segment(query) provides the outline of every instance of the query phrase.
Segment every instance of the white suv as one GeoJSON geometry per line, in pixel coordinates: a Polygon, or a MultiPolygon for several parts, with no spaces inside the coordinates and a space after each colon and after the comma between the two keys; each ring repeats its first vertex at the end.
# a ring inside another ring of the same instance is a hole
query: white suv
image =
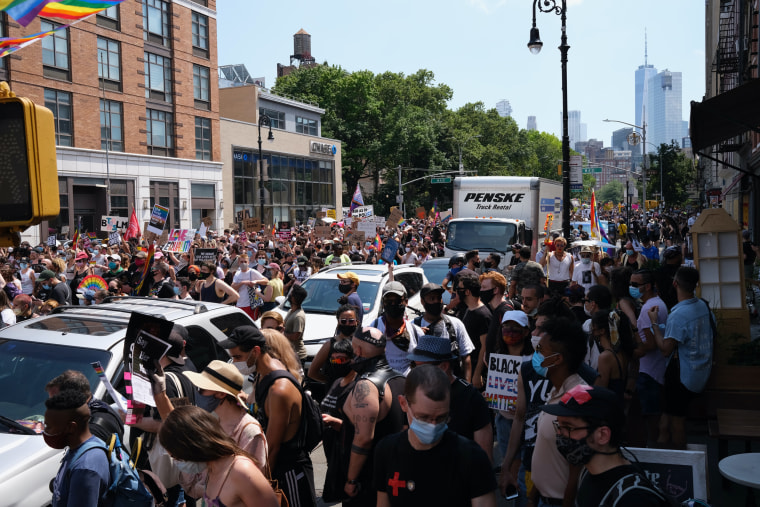
{"type": "MultiPolygon", "coordinates": [[[[325,268],[304,281],[302,285],[308,294],[301,306],[306,314],[306,325],[303,338],[308,353],[306,370],[323,343],[335,335],[337,320],[335,314],[340,305],[337,300],[344,295],[339,292],[337,274],[351,271],[359,277],[360,282],[357,291],[363,305],[363,326],[370,325],[382,312],[382,289],[389,282],[388,265],[354,264],[325,268]]],[[[408,301],[407,316],[413,318],[424,311],[420,300],[419,291],[427,281],[422,269],[409,265],[400,265],[393,268],[394,280],[403,284],[407,291],[408,301]]],[[[285,301],[275,309],[284,315],[290,310],[290,303],[285,301]]]]}
{"type": "Polygon", "coordinates": [[[160,317],[185,326],[188,332],[187,354],[199,370],[215,359],[228,360],[227,352],[217,344],[226,338],[235,327],[252,324],[251,318],[235,307],[221,304],[149,298],[122,298],[101,305],[62,307],[50,315],[18,323],[0,330],[0,442],[0,503],[4,506],[48,506],[51,502],[50,482],[55,476],[64,452],[47,447],[41,435],[21,423],[44,421],[47,382],[68,369],[79,370],[88,377],[94,396],[112,402],[90,363],[99,361],[114,386],[123,393],[123,343],[128,322],[133,311],[160,317]]]}

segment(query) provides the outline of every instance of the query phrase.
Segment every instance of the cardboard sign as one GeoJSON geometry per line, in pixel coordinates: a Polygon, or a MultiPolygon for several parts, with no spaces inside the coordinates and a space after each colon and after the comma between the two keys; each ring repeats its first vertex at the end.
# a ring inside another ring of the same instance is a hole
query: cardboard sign
{"type": "Polygon", "coordinates": [[[51,246],[56,246],[56,235],[49,235],[47,239],[47,245],[53,247],[51,246]]]}
{"type": "Polygon", "coordinates": [[[485,398],[490,408],[501,411],[505,411],[516,408],[518,392],[518,375],[522,361],[522,357],[502,354],[490,354],[489,359],[485,398]]]}
{"type": "Polygon", "coordinates": [[[216,262],[217,258],[217,248],[205,249],[200,249],[196,248],[194,251],[194,257],[193,264],[198,265],[202,262],[216,262]]]}
{"type": "Polygon", "coordinates": [[[243,227],[245,232],[255,232],[261,230],[261,225],[259,217],[255,217],[251,218],[244,219],[243,223],[243,227]]]}
{"type": "Polygon", "coordinates": [[[315,236],[321,239],[329,238],[331,234],[331,230],[330,226],[320,225],[314,226],[315,236]]]}
{"type": "Polygon", "coordinates": [[[207,217],[203,217],[201,221],[207,228],[212,226],[212,220],[210,217],[206,216],[207,217]]]}
{"type": "Polygon", "coordinates": [[[393,208],[391,212],[386,222],[385,221],[385,226],[392,228],[395,228],[399,222],[401,220],[404,218],[402,212],[397,208],[393,208]]]}
{"type": "Polygon", "coordinates": [[[358,224],[358,226],[354,229],[358,234],[359,232],[366,237],[374,237],[376,233],[376,222],[372,221],[363,221],[358,224]]]}
{"type": "Polygon", "coordinates": [[[178,253],[188,252],[192,244],[193,239],[195,235],[195,229],[172,229],[171,233],[168,236],[168,240],[165,244],[163,250],[178,253]]]}
{"type": "Polygon", "coordinates": [[[164,230],[161,234],[161,235],[158,242],[159,245],[165,245],[169,240],[169,232],[168,230],[164,230]]]}
{"type": "Polygon", "coordinates": [[[161,235],[163,231],[168,217],[169,209],[160,205],[155,204],[152,211],[150,220],[148,224],[147,230],[157,235],[161,235]]]}
{"type": "Polygon", "coordinates": [[[707,499],[707,471],[706,446],[689,444],[688,450],[674,450],[643,448],[626,448],[622,454],[627,458],[631,458],[630,453],[634,454],[650,481],[667,494],[674,498],[677,504],[692,498],[707,499]]]}
{"type": "Polygon", "coordinates": [[[114,231],[114,232],[109,233],[108,247],[109,246],[117,246],[119,245],[121,241],[121,237],[119,232],[114,231]]]}
{"type": "Polygon", "coordinates": [[[330,218],[336,219],[336,210],[334,209],[330,209],[326,211],[326,216],[330,218]]]}
{"type": "Polygon", "coordinates": [[[321,211],[316,213],[316,218],[319,219],[324,218],[328,215],[327,214],[325,211],[321,211]]]}
{"type": "Polygon", "coordinates": [[[383,246],[382,254],[381,255],[381,259],[387,263],[392,263],[394,259],[399,247],[399,243],[393,239],[388,239],[383,246]]]}
{"type": "Polygon", "coordinates": [[[424,207],[417,207],[415,213],[416,217],[424,220],[426,217],[426,211],[424,207]]]}
{"type": "Polygon", "coordinates": [[[113,216],[102,216],[101,221],[100,228],[101,232],[111,232],[128,229],[129,222],[129,218],[125,217],[113,216]]]}
{"type": "Polygon", "coordinates": [[[345,240],[351,242],[361,242],[365,241],[365,232],[363,231],[349,231],[346,235],[345,240]]]}
{"type": "Polygon", "coordinates": [[[159,239],[159,235],[152,232],[148,229],[149,222],[144,222],[143,233],[143,237],[145,241],[149,244],[150,244],[159,239]]]}

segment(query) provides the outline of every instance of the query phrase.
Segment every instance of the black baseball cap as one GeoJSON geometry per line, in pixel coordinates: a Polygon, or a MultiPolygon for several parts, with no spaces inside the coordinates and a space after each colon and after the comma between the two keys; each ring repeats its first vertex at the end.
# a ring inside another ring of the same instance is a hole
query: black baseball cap
{"type": "Polygon", "coordinates": [[[620,401],[614,392],[606,388],[586,385],[584,384],[573,387],[563,395],[559,403],[543,405],[539,408],[545,412],[557,416],[576,417],[606,422],[612,427],[618,428],[622,426],[625,418],[620,401]]]}
{"type": "Polygon", "coordinates": [[[251,350],[254,346],[258,346],[262,347],[266,344],[266,340],[260,330],[256,326],[250,325],[244,325],[236,328],[231,332],[227,340],[222,341],[219,345],[226,349],[230,349],[240,347],[247,350],[251,350]]]}

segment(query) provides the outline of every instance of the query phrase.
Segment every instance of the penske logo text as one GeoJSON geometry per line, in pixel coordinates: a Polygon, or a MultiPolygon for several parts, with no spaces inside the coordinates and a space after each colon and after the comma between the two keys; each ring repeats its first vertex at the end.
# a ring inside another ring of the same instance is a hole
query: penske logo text
{"type": "Polygon", "coordinates": [[[464,202],[485,203],[494,203],[492,204],[476,204],[476,210],[502,210],[507,211],[511,209],[512,205],[510,204],[501,204],[504,203],[521,203],[526,195],[525,193],[473,193],[475,192],[465,194],[464,202]]]}

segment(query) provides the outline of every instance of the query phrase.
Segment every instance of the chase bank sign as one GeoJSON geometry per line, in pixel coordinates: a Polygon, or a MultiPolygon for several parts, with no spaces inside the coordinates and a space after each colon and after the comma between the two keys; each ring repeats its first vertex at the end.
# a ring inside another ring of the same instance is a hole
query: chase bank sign
{"type": "Polygon", "coordinates": [[[327,143],[323,143],[312,141],[310,144],[310,153],[316,153],[328,155],[334,155],[337,153],[337,149],[335,145],[332,145],[327,143]]]}

